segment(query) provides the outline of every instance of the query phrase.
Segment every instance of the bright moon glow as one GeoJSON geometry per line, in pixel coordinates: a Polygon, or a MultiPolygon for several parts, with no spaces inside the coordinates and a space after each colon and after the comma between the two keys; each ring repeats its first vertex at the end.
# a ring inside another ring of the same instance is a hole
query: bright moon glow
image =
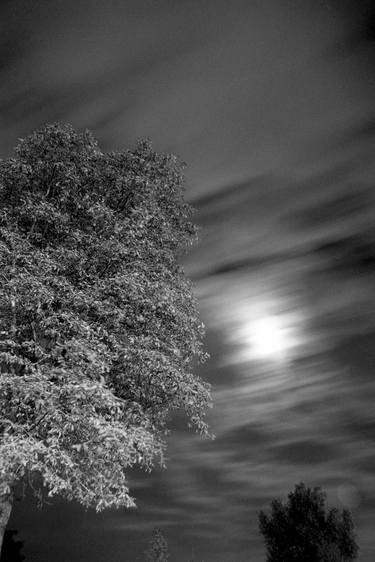
{"type": "Polygon", "coordinates": [[[281,360],[285,359],[289,351],[295,344],[291,328],[283,323],[282,316],[274,316],[267,316],[254,319],[248,327],[252,355],[257,359],[264,360],[281,360]]]}

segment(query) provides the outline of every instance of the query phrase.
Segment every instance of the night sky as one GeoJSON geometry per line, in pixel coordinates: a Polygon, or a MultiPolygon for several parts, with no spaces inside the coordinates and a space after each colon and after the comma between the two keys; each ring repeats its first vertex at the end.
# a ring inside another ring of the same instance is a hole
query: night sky
{"type": "Polygon", "coordinates": [[[185,271],[194,281],[202,318],[207,328],[206,347],[212,358],[198,370],[213,386],[214,407],[208,416],[216,441],[201,440],[176,419],[169,441],[167,469],[148,474],[129,473],[130,485],[139,503],[136,510],[108,511],[99,515],[59,500],[39,510],[30,498],[17,502],[9,526],[19,530],[27,562],[139,562],[154,526],[161,527],[169,542],[172,562],[187,562],[191,556],[206,562],[262,562],[266,556],[257,527],[257,514],[274,496],[284,497],[299,481],[326,489],[330,505],[351,508],[356,523],[361,562],[375,561],[375,188],[375,13],[372,0],[2,0],[0,4],[0,155],[8,158],[18,138],[49,122],[61,121],[93,130],[103,150],[122,150],[133,147],[138,137],[150,137],[156,150],[177,153],[187,164],[187,198],[196,208],[196,221],[201,227],[200,244],[184,259],[185,271]]]}

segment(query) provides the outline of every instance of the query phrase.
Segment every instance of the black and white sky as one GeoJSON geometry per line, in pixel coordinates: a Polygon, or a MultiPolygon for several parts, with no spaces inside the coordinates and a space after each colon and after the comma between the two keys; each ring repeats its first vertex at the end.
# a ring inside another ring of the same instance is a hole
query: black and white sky
{"type": "Polygon", "coordinates": [[[375,158],[375,6],[370,0],[2,0],[0,4],[0,155],[7,158],[18,139],[47,122],[61,121],[93,130],[104,150],[126,150],[140,137],[149,137],[157,150],[177,153],[187,164],[187,198],[196,208],[196,220],[202,228],[200,244],[185,258],[185,271],[194,281],[211,358],[199,371],[213,385],[214,404],[209,419],[216,441],[202,441],[176,421],[176,429],[169,439],[168,469],[148,475],[130,474],[130,483],[138,500],[138,510],[111,511],[98,515],[58,500],[40,512],[30,499],[17,503],[9,526],[18,529],[27,562],[119,562],[140,560],[153,526],[161,526],[169,541],[172,561],[187,562],[192,553],[204,562],[262,562],[266,556],[257,528],[257,513],[276,496],[284,497],[299,481],[324,487],[331,505],[353,509],[363,562],[375,560],[374,522],[375,518],[375,158]]]}

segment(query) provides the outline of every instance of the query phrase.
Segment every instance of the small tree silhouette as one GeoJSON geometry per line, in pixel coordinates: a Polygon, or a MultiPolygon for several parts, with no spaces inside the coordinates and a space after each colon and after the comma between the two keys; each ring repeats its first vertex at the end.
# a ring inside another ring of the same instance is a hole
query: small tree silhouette
{"type": "Polygon", "coordinates": [[[271,513],[267,516],[262,510],[259,515],[259,529],[264,538],[267,551],[267,562],[351,562],[357,559],[358,548],[355,538],[352,516],[348,510],[344,510],[340,513],[337,509],[330,509],[327,514],[325,507],[326,494],[319,488],[310,489],[300,482],[288,496],[288,500],[285,505],[279,500],[272,500],[271,505],[271,513]]]}
{"type": "Polygon", "coordinates": [[[21,562],[25,560],[25,557],[22,555],[21,550],[23,546],[23,541],[19,541],[15,539],[18,531],[14,530],[7,530],[4,535],[3,546],[0,558],[1,562],[21,562]]]}
{"type": "Polygon", "coordinates": [[[155,529],[151,540],[149,549],[146,550],[145,554],[145,558],[146,562],[168,562],[169,558],[168,545],[167,541],[160,529],[155,529]]]}

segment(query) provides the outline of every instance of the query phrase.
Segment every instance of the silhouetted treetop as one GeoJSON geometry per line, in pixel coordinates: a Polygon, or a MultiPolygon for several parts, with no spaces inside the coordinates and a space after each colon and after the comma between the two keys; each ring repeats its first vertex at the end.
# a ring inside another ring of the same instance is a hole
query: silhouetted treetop
{"type": "Polygon", "coordinates": [[[344,509],[341,513],[335,508],[326,511],[325,507],[326,495],[318,488],[311,489],[301,483],[296,486],[294,491],[289,493],[288,500],[285,504],[276,499],[271,502],[271,511],[268,515],[261,510],[259,517],[259,529],[264,538],[267,552],[267,562],[351,562],[357,559],[358,546],[355,539],[353,522],[350,512],[344,509]]]}

